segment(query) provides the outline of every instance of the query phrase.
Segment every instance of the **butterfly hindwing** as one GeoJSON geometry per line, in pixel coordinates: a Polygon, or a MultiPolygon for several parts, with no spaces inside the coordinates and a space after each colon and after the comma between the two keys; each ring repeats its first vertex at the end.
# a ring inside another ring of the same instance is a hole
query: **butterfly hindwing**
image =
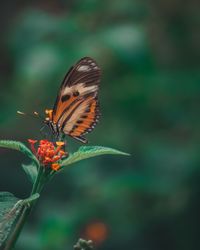
{"type": "Polygon", "coordinates": [[[89,132],[91,132],[98,121],[99,117],[99,112],[98,103],[96,99],[87,99],[89,100],[85,100],[76,110],[73,114],[68,122],[64,126],[63,131],[73,137],[83,135],[89,132]]]}
{"type": "Polygon", "coordinates": [[[52,118],[52,122],[57,125],[60,131],[83,142],[86,142],[86,139],[81,136],[89,132],[93,129],[97,122],[99,117],[99,110],[97,97],[98,91],[98,87],[100,80],[100,69],[92,58],[86,57],[80,60],[74,67],[72,67],[65,77],[61,85],[59,93],[57,97],[56,102],[54,106],[52,118]]]}

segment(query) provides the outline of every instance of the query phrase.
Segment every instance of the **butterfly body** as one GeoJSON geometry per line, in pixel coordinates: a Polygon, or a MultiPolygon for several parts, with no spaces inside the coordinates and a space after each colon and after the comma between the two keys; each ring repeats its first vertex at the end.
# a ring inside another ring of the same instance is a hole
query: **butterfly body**
{"type": "Polygon", "coordinates": [[[93,58],[87,57],[83,58],[72,67],[66,75],[62,83],[53,109],[51,110],[46,110],[47,118],[46,116],[45,122],[50,128],[53,134],[58,138],[60,138],[64,135],[68,135],[84,143],[88,142],[83,136],[87,133],[92,131],[98,121],[99,117],[98,91],[99,87],[100,77],[100,69],[97,65],[93,58]]]}

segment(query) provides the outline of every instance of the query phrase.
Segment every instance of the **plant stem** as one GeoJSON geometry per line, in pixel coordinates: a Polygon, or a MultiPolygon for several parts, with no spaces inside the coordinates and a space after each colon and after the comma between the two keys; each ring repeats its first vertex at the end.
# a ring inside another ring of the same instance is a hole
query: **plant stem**
{"type": "MultiPolygon", "coordinates": [[[[29,216],[31,211],[37,200],[34,200],[29,206],[25,206],[17,222],[12,234],[7,242],[4,250],[10,250],[14,247],[17,240],[26,221],[28,216],[29,216]]],[[[44,181],[45,183],[43,176],[44,175],[43,168],[44,167],[40,166],[36,180],[32,188],[31,194],[29,195],[32,195],[36,193],[40,193],[44,185],[44,181]]]]}

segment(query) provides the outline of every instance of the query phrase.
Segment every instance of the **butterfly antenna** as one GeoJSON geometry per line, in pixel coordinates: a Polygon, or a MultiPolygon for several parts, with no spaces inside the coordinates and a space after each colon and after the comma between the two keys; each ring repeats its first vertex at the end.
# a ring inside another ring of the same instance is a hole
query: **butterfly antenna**
{"type": "Polygon", "coordinates": [[[45,118],[37,112],[35,110],[33,113],[35,117],[39,118],[40,120],[44,121],[45,118]]]}
{"type": "Polygon", "coordinates": [[[38,112],[34,111],[33,114],[29,114],[19,111],[17,111],[17,114],[22,115],[26,115],[30,117],[42,119],[40,120],[44,120],[44,119],[41,115],[40,116],[38,112]]]}

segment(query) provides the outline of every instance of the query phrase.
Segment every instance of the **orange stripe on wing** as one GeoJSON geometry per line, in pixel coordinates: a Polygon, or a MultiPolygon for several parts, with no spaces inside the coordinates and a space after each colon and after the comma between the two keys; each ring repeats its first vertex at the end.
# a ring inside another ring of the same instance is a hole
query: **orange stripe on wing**
{"type": "Polygon", "coordinates": [[[80,136],[92,130],[96,124],[97,120],[98,111],[97,107],[98,107],[96,99],[93,99],[89,107],[89,111],[85,113],[84,114],[81,119],[77,122],[75,124],[69,134],[69,135],[73,137],[74,136],[80,136]],[[81,120],[81,124],[80,122],[81,120]]]}
{"type": "Polygon", "coordinates": [[[71,97],[66,101],[62,102],[61,99],[60,99],[58,103],[56,112],[53,116],[53,121],[54,123],[58,123],[59,119],[61,119],[65,112],[65,108],[66,110],[69,106],[70,109],[70,105],[74,102],[76,101],[74,100],[78,100],[78,98],[73,96],[69,96],[71,97]]]}

